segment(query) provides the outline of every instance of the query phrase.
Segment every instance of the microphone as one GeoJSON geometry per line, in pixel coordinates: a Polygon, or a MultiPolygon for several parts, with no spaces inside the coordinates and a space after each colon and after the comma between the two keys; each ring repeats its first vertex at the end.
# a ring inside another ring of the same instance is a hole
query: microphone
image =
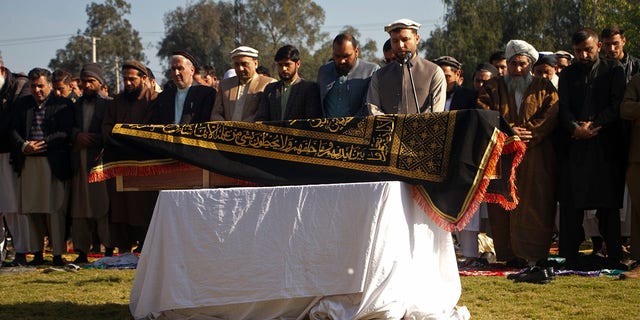
{"type": "Polygon", "coordinates": [[[405,56],[402,61],[402,64],[405,64],[412,58],[413,54],[412,52],[408,52],[405,56]]]}

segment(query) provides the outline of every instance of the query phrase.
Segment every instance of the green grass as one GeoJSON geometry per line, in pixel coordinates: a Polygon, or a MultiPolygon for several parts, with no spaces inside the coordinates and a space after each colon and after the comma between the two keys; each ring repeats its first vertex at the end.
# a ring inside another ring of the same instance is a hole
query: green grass
{"type": "Polygon", "coordinates": [[[44,273],[42,268],[36,271],[19,273],[0,273],[0,318],[13,320],[42,319],[52,320],[69,319],[131,319],[128,306],[129,296],[135,270],[113,270],[83,269],[77,272],[54,271],[49,273],[44,273]]]}
{"type": "Polygon", "coordinates": [[[555,281],[545,285],[522,283],[515,283],[503,277],[462,277],[462,296],[458,304],[467,306],[473,319],[597,319],[640,319],[640,279],[617,280],[615,277],[603,276],[597,278],[577,276],[558,276],[555,281]]]}
{"type": "MultiPolygon", "coordinates": [[[[462,297],[457,305],[468,307],[473,319],[627,319],[640,319],[640,279],[619,280],[606,276],[595,278],[576,276],[559,276],[556,281],[545,285],[522,283],[514,283],[504,277],[461,277],[462,285],[462,297]]],[[[131,319],[128,305],[134,270],[111,270],[83,269],[77,272],[56,271],[45,273],[41,269],[32,272],[16,273],[0,272],[0,318],[13,320],[28,319],[94,319],[98,320],[131,319]]],[[[66,259],[71,262],[75,256],[71,255],[66,259]]]]}

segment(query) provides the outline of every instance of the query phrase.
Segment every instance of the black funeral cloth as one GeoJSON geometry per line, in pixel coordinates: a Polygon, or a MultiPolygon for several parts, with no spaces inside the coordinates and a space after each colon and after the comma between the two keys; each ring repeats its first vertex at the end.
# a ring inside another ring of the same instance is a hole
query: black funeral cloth
{"type": "MultiPolygon", "coordinates": [[[[498,203],[507,208],[514,208],[518,201],[514,185],[516,168],[525,152],[525,146],[496,112],[483,110],[461,110],[441,113],[371,116],[367,117],[297,120],[255,123],[228,121],[222,121],[180,125],[156,125],[118,124],[114,127],[112,137],[117,143],[185,162],[223,175],[267,185],[311,184],[401,180],[414,184],[414,197],[430,217],[446,230],[462,229],[482,201],[498,203]]],[[[92,178],[98,180],[113,176],[113,172],[128,172],[132,174],[151,174],[159,170],[138,170],[146,165],[156,168],[177,165],[164,160],[119,158],[119,153],[112,153],[111,160],[105,153],[105,165],[93,169],[92,178]]]]}

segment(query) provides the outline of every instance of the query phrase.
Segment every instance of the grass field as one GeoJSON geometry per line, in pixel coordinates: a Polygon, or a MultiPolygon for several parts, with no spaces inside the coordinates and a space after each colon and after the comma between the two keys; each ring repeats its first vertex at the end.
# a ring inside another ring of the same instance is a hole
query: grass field
{"type": "MultiPolygon", "coordinates": [[[[543,285],[520,283],[514,283],[504,277],[462,277],[462,295],[458,305],[468,307],[473,319],[640,319],[640,279],[619,280],[613,277],[605,276],[594,278],[575,276],[559,276],[556,281],[543,285]]],[[[128,306],[130,292],[135,270],[114,270],[82,269],[76,272],[56,271],[46,272],[46,268],[20,273],[12,272],[10,268],[0,268],[0,319],[25,320],[94,319],[98,320],[131,319],[128,306]]],[[[67,260],[72,261],[76,256],[68,254],[67,260]]]]}

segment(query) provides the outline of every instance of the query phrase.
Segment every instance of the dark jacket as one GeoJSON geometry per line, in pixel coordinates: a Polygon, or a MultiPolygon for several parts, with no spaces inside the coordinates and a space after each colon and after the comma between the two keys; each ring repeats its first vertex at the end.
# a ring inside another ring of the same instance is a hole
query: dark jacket
{"type": "MultiPolygon", "coordinates": [[[[103,148],[102,125],[105,113],[112,98],[96,97],[94,111],[88,127],[87,133],[92,134],[96,140],[95,144],[86,147],[87,155],[87,167],[83,169],[89,172],[91,168],[99,164],[100,164],[100,158],[103,148]]],[[[74,116],[75,120],[71,135],[73,144],[75,143],[78,133],[83,132],[84,124],[83,107],[86,97],[82,96],[74,105],[74,116]]],[[[76,150],[74,147],[71,158],[73,171],[81,170],[80,165],[80,149],[76,150]]]]}
{"type": "Polygon", "coordinates": [[[626,78],[626,82],[628,83],[634,75],[640,73],[640,59],[630,55],[626,52],[624,52],[624,58],[620,61],[625,71],[626,78]]]}
{"type": "Polygon", "coordinates": [[[591,68],[581,63],[575,63],[564,69],[560,75],[558,92],[560,100],[559,107],[559,123],[560,129],[558,155],[560,163],[559,201],[577,209],[621,208],[623,196],[626,146],[623,141],[623,132],[619,112],[619,108],[625,89],[625,72],[619,61],[600,59],[591,68]],[[592,121],[595,127],[602,127],[594,138],[576,140],[571,137],[578,123],[592,121]]]}
{"type": "MultiPolygon", "coordinates": [[[[185,99],[183,111],[180,123],[197,123],[210,121],[211,111],[215,101],[216,91],[211,87],[199,85],[192,85],[189,89],[185,99]]],[[[173,87],[161,92],[151,107],[152,111],[151,123],[156,124],[169,124],[174,123],[175,117],[175,100],[177,92],[177,88],[173,87]]]]}
{"type": "Polygon", "coordinates": [[[449,110],[477,109],[477,102],[478,94],[475,90],[460,86],[455,86],[452,98],[449,106],[449,110]]]}
{"type": "MultiPolygon", "coordinates": [[[[51,93],[45,103],[45,117],[43,125],[44,139],[47,146],[45,153],[34,156],[46,156],[54,176],[60,180],[66,180],[71,177],[70,156],[70,137],[74,121],[73,108],[71,100],[64,98],[58,97],[51,93]]],[[[33,96],[29,95],[21,98],[17,100],[15,105],[14,124],[11,134],[11,141],[13,145],[13,154],[14,168],[19,174],[24,166],[25,156],[22,151],[22,147],[27,138],[34,119],[34,112],[38,106],[33,96]]]]}
{"type": "Polygon", "coordinates": [[[28,79],[25,76],[21,75],[12,74],[9,69],[5,68],[6,72],[5,79],[5,83],[1,89],[0,87],[0,153],[9,153],[12,149],[10,137],[10,132],[12,127],[13,113],[12,115],[13,105],[18,98],[30,95],[30,87],[28,83],[28,79]]]}
{"type": "Polygon", "coordinates": [[[283,117],[282,111],[281,100],[283,88],[283,81],[280,81],[268,84],[260,98],[255,121],[272,121],[302,119],[310,119],[322,117],[322,113],[320,97],[320,91],[317,83],[298,78],[291,87],[283,117]]]}

